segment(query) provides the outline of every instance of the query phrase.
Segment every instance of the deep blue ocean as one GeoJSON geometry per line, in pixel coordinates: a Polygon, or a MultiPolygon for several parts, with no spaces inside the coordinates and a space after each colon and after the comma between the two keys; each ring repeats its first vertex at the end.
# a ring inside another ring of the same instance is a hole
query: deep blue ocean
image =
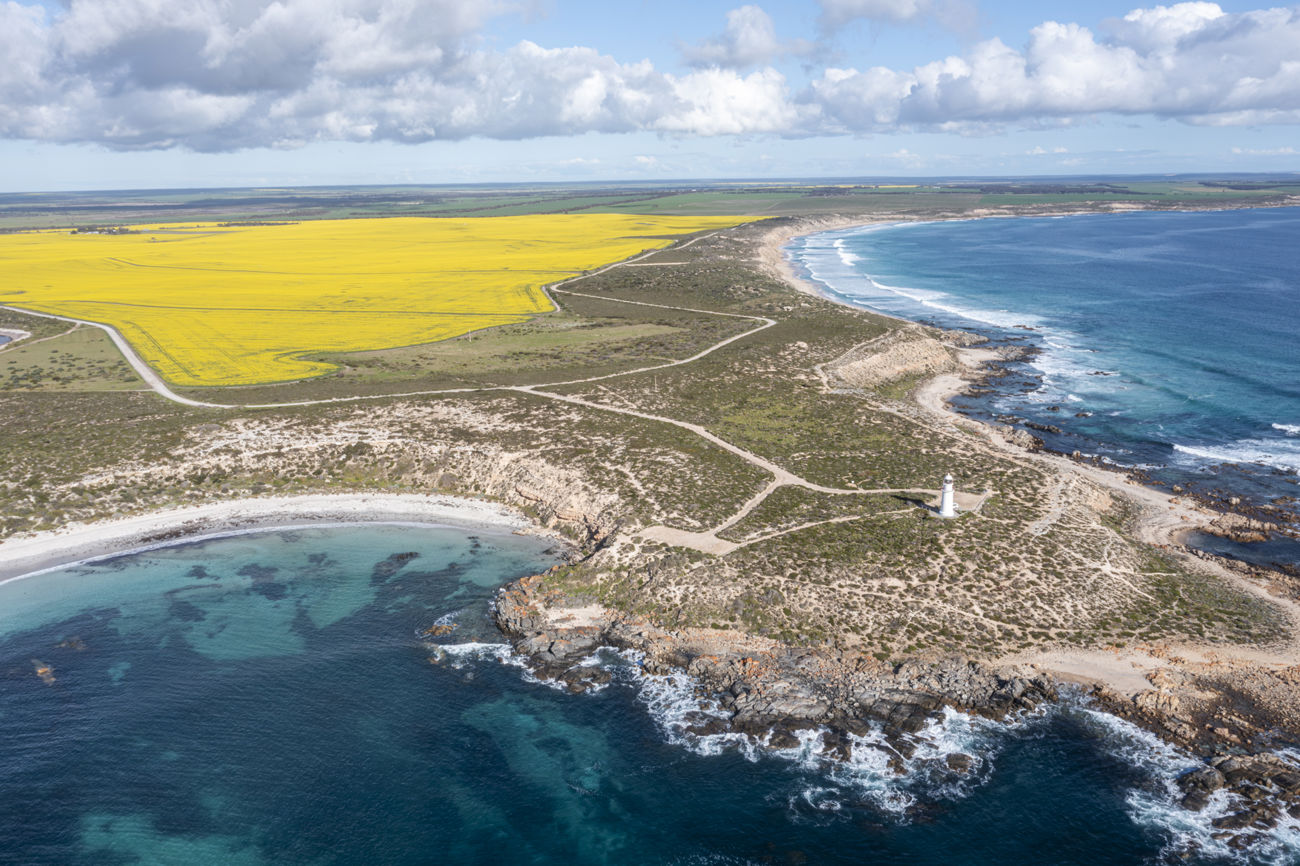
{"type": "MultiPolygon", "coordinates": [[[[510,658],[487,615],[495,587],[557,561],[546,540],[493,531],[403,526],[356,526],[270,532],[201,541],[0,584],[0,864],[713,864],[1110,864],[1235,862],[1210,835],[1209,822],[1226,804],[1194,817],[1173,807],[1172,779],[1192,763],[1130,727],[1077,704],[1004,726],[952,714],[925,732],[907,776],[896,777],[864,737],[850,766],[827,767],[817,755],[818,734],[808,733],[802,748],[767,757],[723,737],[696,739],[682,735],[683,715],[697,704],[687,680],[642,675],[634,656],[593,658],[617,671],[614,682],[599,692],[573,696],[535,681],[510,658]],[[958,751],[977,756],[971,776],[948,771],[943,758],[958,751]],[[451,634],[431,640],[420,633],[436,623],[457,625],[451,634]]],[[[1267,862],[1293,862],[1300,830],[1290,826],[1262,850],[1267,862]]]]}
{"type": "MultiPolygon", "coordinates": [[[[1060,428],[1061,434],[1032,429],[1052,449],[1146,470],[1155,482],[1189,488],[1216,499],[1239,498],[1250,505],[1275,507],[1294,521],[1300,466],[1300,207],[1202,212],[1147,212],[898,224],[817,234],[795,241],[787,251],[798,268],[835,298],[907,319],[976,331],[1000,343],[1028,346],[1038,353],[992,383],[992,394],[957,400],[958,408],[977,416],[1060,428]]],[[[1249,558],[1300,565],[1300,545],[1284,540],[1252,549],[1227,544],[1222,551],[1249,558]]]]}

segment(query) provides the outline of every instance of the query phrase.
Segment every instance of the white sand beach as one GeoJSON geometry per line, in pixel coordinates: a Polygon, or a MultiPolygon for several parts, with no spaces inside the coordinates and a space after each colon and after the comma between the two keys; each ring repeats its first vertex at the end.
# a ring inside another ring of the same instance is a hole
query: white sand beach
{"type": "Polygon", "coordinates": [[[185,507],[92,524],[72,524],[58,529],[0,541],[0,584],[82,561],[178,543],[190,539],[293,526],[383,522],[457,526],[523,532],[541,531],[519,511],[495,503],[440,495],[396,494],[328,494],[239,500],[185,507]]]}

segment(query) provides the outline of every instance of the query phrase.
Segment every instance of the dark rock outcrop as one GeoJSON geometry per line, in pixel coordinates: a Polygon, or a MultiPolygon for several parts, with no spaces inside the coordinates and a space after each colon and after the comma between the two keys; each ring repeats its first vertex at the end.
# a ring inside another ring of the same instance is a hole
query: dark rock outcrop
{"type": "Polygon", "coordinates": [[[561,680],[577,691],[597,668],[578,665],[601,645],[644,653],[644,670],[655,675],[682,669],[698,682],[703,696],[715,699],[727,718],[704,717],[688,730],[696,734],[743,733],[776,749],[797,745],[796,731],[816,727],[830,730],[823,742],[827,755],[845,760],[851,753],[850,733],[863,734],[879,724],[890,746],[905,759],[914,748],[909,741],[949,707],[997,719],[1035,707],[1057,696],[1053,683],[1045,676],[1024,677],[1013,671],[995,669],[958,656],[897,664],[831,649],[790,647],[771,643],[756,647],[744,639],[671,632],[644,621],[620,617],[608,611],[596,621],[565,625],[563,612],[583,605],[546,589],[543,575],[516,581],[499,594],[494,609],[497,623],[539,678],[561,680]]]}

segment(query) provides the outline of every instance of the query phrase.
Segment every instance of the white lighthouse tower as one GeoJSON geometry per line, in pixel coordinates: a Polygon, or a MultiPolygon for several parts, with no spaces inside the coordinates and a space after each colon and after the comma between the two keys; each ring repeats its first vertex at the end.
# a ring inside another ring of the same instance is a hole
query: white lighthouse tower
{"type": "Polygon", "coordinates": [[[944,518],[952,518],[957,516],[955,504],[955,496],[954,483],[951,474],[946,474],[943,480],[938,515],[944,518]]]}

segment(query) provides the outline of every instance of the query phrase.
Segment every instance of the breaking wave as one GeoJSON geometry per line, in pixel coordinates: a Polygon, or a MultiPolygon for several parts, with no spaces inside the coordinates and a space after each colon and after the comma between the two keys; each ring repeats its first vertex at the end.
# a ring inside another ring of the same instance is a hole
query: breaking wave
{"type": "MultiPolygon", "coordinates": [[[[1040,739],[1060,717],[1077,727],[1104,752],[1138,772],[1122,802],[1129,819],[1161,841],[1158,863],[1195,861],[1285,864],[1300,858],[1300,821],[1283,814],[1276,829],[1225,831],[1214,822],[1243,808],[1244,800],[1223,790],[1214,793],[1202,812],[1184,810],[1177,779],[1201,762],[1135,725],[1093,708],[1085,696],[1067,692],[1057,704],[1000,723],[947,708],[915,735],[904,735],[907,756],[899,752],[900,738],[891,739],[879,725],[862,735],[846,734],[841,741],[828,729],[810,729],[793,732],[795,744],[782,749],[735,732],[699,733],[709,720],[725,721],[729,714],[713,699],[700,693],[698,681],[683,673],[649,674],[644,671],[642,653],[601,649],[579,664],[600,665],[613,673],[613,681],[633,690],[666,742],[706,757],[735,752],[751,762],[783,761],[794,774],[783,795],[786,814],[793,823],[822,823],[865,807],[894,824],[909,824],[927,805],[978,796],[994,775],[1000,756],[1015,739],[1040,739]],[[849,747],[847,761],[830,757],[832,745],[842,750],[846,740],[849,747]],[[1233,846],[1245,833],[1254,839],[1244,852],[1233,846]]],[[[473,661],[495,661],[520,668],[526,681],[538,682],[508,645],[472,642],[437,647],[455,667],[473,661]]]]}
{"type": "Polygon", "coordinates": [[[1180,806],[1182,794],[1176,783],[1178,777],[1201,764],[1195,759],[1164,742],[1154,735],[1114,716],[1079,705],[1075,709],[1083,722],[1102,733],[1105,747],[1144,775],[1148,783],[1133,788],[1125,799],[1130,818],[1140,826],[1155,830],[1167,840],[1161,852],[1161,862],[1182,862],[1189,859],[1293,865],[1300,854],[1300,822],[1282,813],[1278,827],[1263,832],[1250,829],[1229,833],[1215,826],[1214,822],[1243,808],[1243,799],[1224,790],[1213,792],[1205,809],[1196,813],[1180,806]],[[1231,842],[1244,834],[1257,836],[1248,851],[1238,850],[1231,842]]]}
{"type": "Polygon", "coordinates": [[[1285,471],[1300,472],[1300,441],[1293,439],[1262,439],[1252,438],[1221,445],[1195,445],[1173,444],[1174,451],[1188,458],[1215,463],[1242,463],[1257,464],[1285,471]]]}

